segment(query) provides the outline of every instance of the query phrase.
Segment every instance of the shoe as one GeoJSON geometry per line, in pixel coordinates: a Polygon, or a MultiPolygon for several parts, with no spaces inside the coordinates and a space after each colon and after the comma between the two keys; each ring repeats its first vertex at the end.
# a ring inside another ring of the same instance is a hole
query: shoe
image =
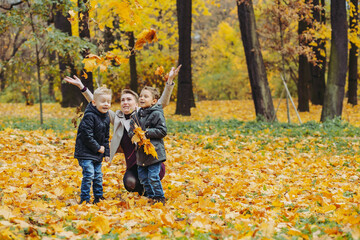
{"type": "Polygon", "coordinates": [[[154,197],[153,200],[153,204],[160,202],[161,203],[165,206],[166,200],[166,198],[164,197],[154,197]]]}
{"type": "Polygon", "coordinates": [[[87,204],[91,203],[90,202],[90,200],[87,200],[81,199],[79,205],[80,205],[85,202],[87,204]]]}
{"type": "Polygon", "coordinates": [[[102,196],[100,197],[95,197],[95,200],[94,198],[93,204],[96,204],[100,202],[101,201],[102,201],[106,199],[102,196]]]}

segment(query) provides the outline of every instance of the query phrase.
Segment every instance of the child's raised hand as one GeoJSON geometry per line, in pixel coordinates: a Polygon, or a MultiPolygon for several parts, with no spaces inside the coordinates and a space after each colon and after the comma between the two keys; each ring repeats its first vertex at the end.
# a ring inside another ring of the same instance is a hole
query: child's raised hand
{"type": "Polygon", "coordinates": [[[103,146],[102,145],[98,151],[100,153],[104,153],[105,151],[105,147],[103,146]]]}
{"type": "Polygon", "coordinates": [[[175,70],[175,67],[172,67],[169,73],[169,78],[168,76],[167,84],[172,85],[173,83],[174,78],[176,77],[182,65],[180,64],[175,70]]]}
{"type": "Polygon", "coordinates": [[[75,75],[74,74],[73,78],[72,78],[68,76],[65,77],[64,80],[69,83],[78,87],[81,89],[85,88],[84,87],[84,86],[79,78],[75,75]]]}

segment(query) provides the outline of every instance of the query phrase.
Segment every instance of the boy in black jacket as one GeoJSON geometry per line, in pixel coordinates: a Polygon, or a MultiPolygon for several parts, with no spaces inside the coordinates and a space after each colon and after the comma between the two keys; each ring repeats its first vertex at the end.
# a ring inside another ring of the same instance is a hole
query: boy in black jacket
{"type": "Polygon", "coordinates": [[[81,196],[80,204],[84,202],[90,203],[90,192],[91,184],[93,185],[94,203],[98,203],[99,201],[104,199],[103,195],[102,176],[101,166],[103,158],[105,157],[105,161],[109,161],[110,152],[109,147],[109,132],[110,120],[108,112],[111,105],[111,90],[104,87],[100,87],[94,91],[94,100],[86,106],[85,112],[78,129],[76,141],[74,157],[79,160],[79,164],[82,168],[82,172],[83,176],[81,186],[81,196]]]}
{"type": "MultiPolygon", "coordinates": [[[[159,91],[155,88],[145,86],[140,93],[139,102],[140,108],[134,117],[132,115],[131,128],[133,131],[135,123],[139,124],[143,131],[145,131],[145,135],[154,146],[157,154],[157,159],[151,155],[147,155],[144,150],[144,146],[141,146],[137,149],[136,156],[138,168],[138,175],[140,182],[143,186],[145,191],[144,195],[156,202],[161,202],[165,205],[165,199],[163,190],[159,175],[162,162],[166,161],[166,156],[163,138],[167,135],[167,130],[163,110],[161,105],[156,104],[160,96],[159,91]]],[[[132,138],[134,132],[130,130],[129,136],[132,138]]]]}

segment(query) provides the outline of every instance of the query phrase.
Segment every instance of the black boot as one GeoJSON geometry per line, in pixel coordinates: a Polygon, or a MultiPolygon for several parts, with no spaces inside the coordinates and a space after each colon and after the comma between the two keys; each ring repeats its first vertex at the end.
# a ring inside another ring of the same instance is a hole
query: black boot
{"type": "Polygon", "coordinates": [[[87,204],[91,203],[90,202],[90,200],[87,200],[81,199],[79,204],[81,205],[81,204],[85,202],[87,204]]]}
{"type": "Polygon", "coordinates": [[[102,196],[100,197],[95,197],[95,200],[94,198],[93,204],[96,204],[103,200],[104,200],[106,199],[102,196]]]}
{"type": "Polygon", "coordinates": [[[158,202],[162,203],[165,207],[166,199],[165,197],[155,197],[154,199],[153,197],[153,202],[154,204],[158,202]]]}

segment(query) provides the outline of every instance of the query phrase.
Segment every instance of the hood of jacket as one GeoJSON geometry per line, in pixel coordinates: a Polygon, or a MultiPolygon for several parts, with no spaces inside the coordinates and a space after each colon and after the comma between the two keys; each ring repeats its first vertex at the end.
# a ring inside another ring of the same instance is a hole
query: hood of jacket
{"type": "Polygon", "coordinates": [[[97,115],[102,118],[106,118],[107,117],[109,113],[107,111],[106,113],[102,113],[90,102],[87,106],[85,110],[86,111],[93,113],[97,115]]]}
{"type": "Polygon", "coordinates": [[[138,113],[140,117],[143,117],[148,115],[155,111],[163,111],[163,109],[161,105],[155,104],[154,106],[147,108],[143,109],[145,108],[141,108],[137,111],[140,113],[138,113]]]}

